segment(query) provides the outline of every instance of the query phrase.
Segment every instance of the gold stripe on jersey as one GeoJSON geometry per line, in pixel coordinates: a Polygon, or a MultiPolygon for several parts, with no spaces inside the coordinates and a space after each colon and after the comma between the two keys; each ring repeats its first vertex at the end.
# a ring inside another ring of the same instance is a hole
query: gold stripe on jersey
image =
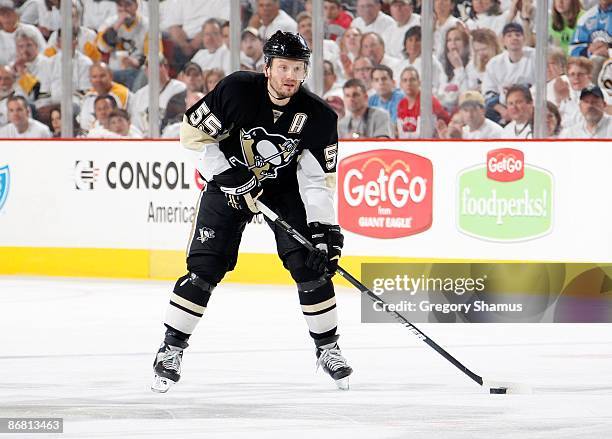
{"type": "Polygon", "coordinates": [[[203,314],[206,308],[206,307],[198,305],[182,297],[181,297],[174,293],[171,293],[170,297],[170,301],[171,301],[198,314],[203,314]]]}
{"type": "Polygon", "coordinates": [[[330,307],[336,304],[336,299],[337,298],[333,297],[329,299],[320,303],[311,305],[301,305],[302,311],[305,312],[311,313],[320,311],[330,307]]]}

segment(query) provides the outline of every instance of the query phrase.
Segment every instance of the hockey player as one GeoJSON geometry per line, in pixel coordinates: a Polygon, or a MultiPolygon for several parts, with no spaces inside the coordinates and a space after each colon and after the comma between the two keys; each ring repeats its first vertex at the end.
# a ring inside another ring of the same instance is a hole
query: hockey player
{"type": "Polygon", "coordinates": [[[310,50],[300,34],[278,31],[264,45],[265,64],[264,73],[236,72],[223,79],[215,88],[186,112],[181,126],[180,137],[182,145],[193,154],[198,170],[208,183],[201,193],[187,257],[188,273],[177,280],[165,317],[166,334],[154,362],[155,377],[152,390],[164,393],[180,378],[182,355],[214,289],[227,272],[235,268],[242,233],[246,225],[258,211],[255,200],[260,199],[284,218],[303,235],[310,236],[318,250],[310,252],[273,224],[269,223],[275,235],[278,255],[296,283],[301,307],[315,345],[317,364],[334,379],[339,388],[348,390],[348,377],[352,372],[338,346],[336,299],[331,279],[337,268],[344,237],[335,221],[333,201],[337,151],[337,115],[322,100],[302,87],[308,71],[310,50]]]}

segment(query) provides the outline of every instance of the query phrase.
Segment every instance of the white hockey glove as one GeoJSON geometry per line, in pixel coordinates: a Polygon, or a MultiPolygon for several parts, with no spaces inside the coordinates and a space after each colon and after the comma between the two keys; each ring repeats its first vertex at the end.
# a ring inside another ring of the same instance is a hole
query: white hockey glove
{"type": "Polygon", "coordinates": [[[246,213],[255,214],[259,212],[255,202],[258,197],[261,196],[263,191],[260,183],[255,175],[245,167],[240,166],[228,169],[220,174],[214,176],[213,180],[225,194],[229,206],[235,209],[240,210],[246,213]]]}

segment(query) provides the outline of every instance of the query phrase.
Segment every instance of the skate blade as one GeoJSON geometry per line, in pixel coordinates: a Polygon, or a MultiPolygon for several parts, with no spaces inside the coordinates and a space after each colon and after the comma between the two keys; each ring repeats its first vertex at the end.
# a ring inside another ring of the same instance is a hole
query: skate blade
{"type": "Polygon", "coordinates": [[[154,381],[151,387],[151,391],[158,393],[166,393],[175,382],[168,379],[169,378],[162,377],[155,375],[154,381]]]}
{"type": "Polygon", "coordinates": [[[349,390],[349,378],[348,376],[337,380],[335,380],[336,385],[339,390],[349,390]]]}

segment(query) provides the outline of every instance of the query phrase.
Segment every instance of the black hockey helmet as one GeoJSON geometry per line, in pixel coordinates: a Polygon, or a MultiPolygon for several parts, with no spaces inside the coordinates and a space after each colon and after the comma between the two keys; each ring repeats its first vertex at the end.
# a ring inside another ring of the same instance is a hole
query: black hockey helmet
{"type": "Polygon", "coordinates": [[[304,61],[308,64],[311,52],[304,38],[299,33],[285,32],[279,30],[270,37],[264,45],[263,50],[266,64],[269,64],[273,58],[282,58],[300,60],[304,61]]]}

